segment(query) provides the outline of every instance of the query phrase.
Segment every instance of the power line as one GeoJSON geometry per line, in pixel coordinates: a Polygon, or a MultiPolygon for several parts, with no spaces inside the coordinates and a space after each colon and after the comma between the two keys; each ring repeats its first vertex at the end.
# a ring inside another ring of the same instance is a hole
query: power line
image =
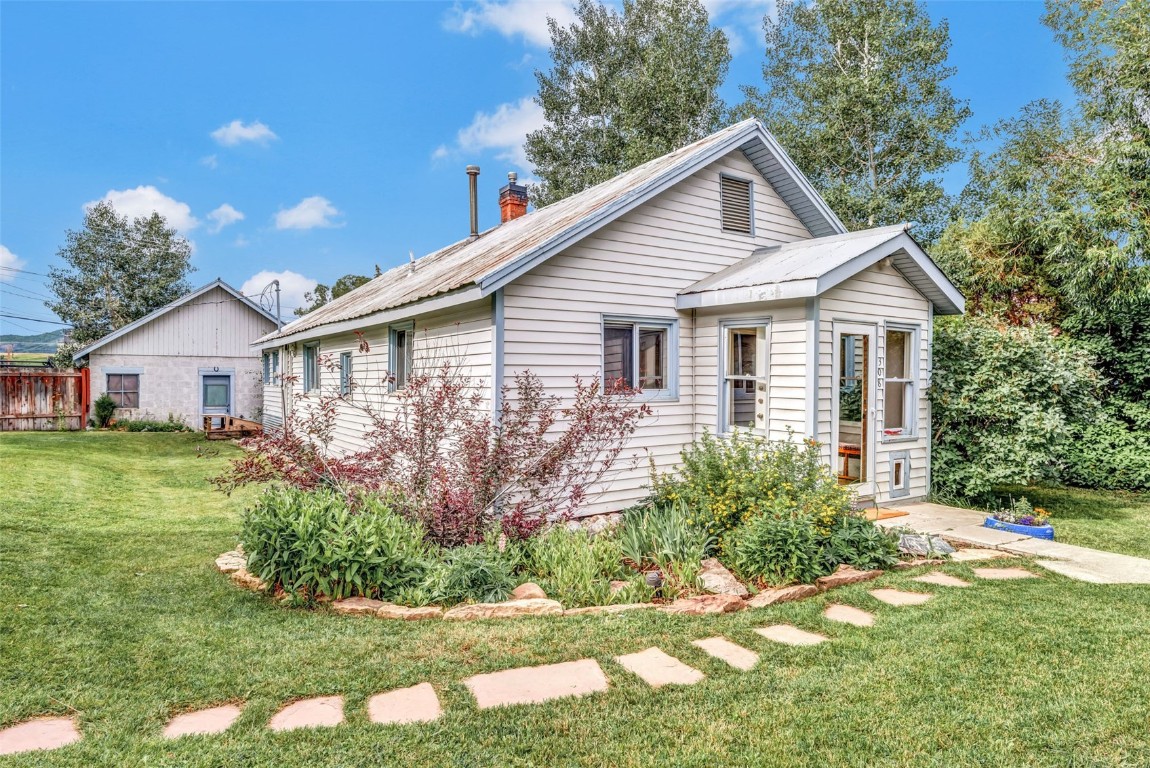
{"type": "Polygon", "coordinates": [[[1,312],[0,313],[0,318],[17,319],[25,320],[35,322],[60,325],[65,326],[69,326],[72,324],[56,320],[50,320],[24,316],[1,312]]]}
{"type": "Polygon", "coordinates": [[[27,274],[36,275],[43,277],[49,277],[49,275],[45,274],[8,266],[0,265],[0,270],[27,274]]]}

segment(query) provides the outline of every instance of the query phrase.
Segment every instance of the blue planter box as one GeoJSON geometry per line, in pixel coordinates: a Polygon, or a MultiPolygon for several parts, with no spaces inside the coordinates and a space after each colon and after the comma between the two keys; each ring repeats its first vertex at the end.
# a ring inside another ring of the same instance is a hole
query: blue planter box
{"type": "Polygon", "coordinates": [[[1054,528],[1049,524],[1042,526],[1031,526],[1004,522],[991,517],[987,517],[984,523],[984,527],[1005,531],[1047,540],[1054,540],[1054,528]]]}

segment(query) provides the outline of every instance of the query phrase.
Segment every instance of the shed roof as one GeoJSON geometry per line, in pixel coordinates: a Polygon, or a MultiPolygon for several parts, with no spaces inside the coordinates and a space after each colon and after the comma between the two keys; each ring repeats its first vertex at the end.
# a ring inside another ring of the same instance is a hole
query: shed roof
{"type": "Polygon", "coordinates": [[[469,238],[392,269],[258,341],[308,339],[336,329],[324,327],[339,324],[341,331],[349,320],[360,322],[368,316],[472,287],[468,297],[486,296],[563,249],[733,150],[741,150],[771,184],[814,236],[846,232],[842,224],[759,121],[743,121],[621,174],[584,191],[469,238]]]}
{"type": "Polygon", "coordinates": [[[186,294],[166,305],[112,332],[74,353],[73,357],[79,360],[116,339],[120,338],[177,308],[186,304],[216,288],[220,288],[234,296],[236,300],[262,315],[273,323],[278,322],[274,314],[268,311],[221,279],[218,278],[186,294]]]}
{"type": "Polygon", "coordinates": [[[962,314],[965,299],[909,233],[907,224],[891,226],[804,240],[758,249],[751,256],[692,285],[680,292],[676,305],[681,309],[818,296],[884,258],[890,257],[892,263],[915,288],[933,303],[938,314],[962,314]]]}

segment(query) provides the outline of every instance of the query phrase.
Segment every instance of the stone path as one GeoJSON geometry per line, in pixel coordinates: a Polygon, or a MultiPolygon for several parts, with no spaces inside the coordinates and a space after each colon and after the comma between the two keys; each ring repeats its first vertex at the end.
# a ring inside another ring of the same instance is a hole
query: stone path
{"type": "MultiPolygon", "coordinates": [[[[609,681],[597,659],[587,658],[574,661],[510,669],[473,676],[462,681],[480,708],[535,704],[564,698],[586,696],[609,691],[609,681]]],[[[409,687],[382,692],[367,701],[367,714],[371,723],[393,725],[431,723],[444,715],[437,692],[429,682],[409,687]]],[[[83,738],[74,718],[45,716],[0,729],[0,755],[60,748],[83,738]]],[[[674,685],[694,685],[706,680],[705,674],[655,646],[639,652],[617,656],[615,662],[653,688],[674,685]]],[[[343,695],[331,695],[289,702],[272,717],[266,727],[273,731],[334,727],[345,722],[343,695]]],[[[229,729],[241,716],[243,703],[229,703],[173,716],[162,733],[168,739],[219,734],[229,729]]],[[[692,641],[692,645],[744,674],[758,666],[760,654],[719,635],[692,641]]],[[[753,629],[759,636],[774,643],[805,647],[835,642],[829,636],[787,624],[777,624],[753,629]]],[[[873,599],[892,607],[920,606],[935,597],[931,593],[885,588],[869,590],[873,599]]],[[[826,620],[848,624],[863,630],[875,624],[875,614],[844,604],[830,604],[823,615],[826,620]]],[[[975,578],[994,581],[1037,578],[1037,574],[1022,568],[972,567],[975,578]]],[[[945,587],[971,587],[973,583],[937,571],[913,578],[917,582],[945,587]]]]}
{"type": "Polygon", "coordinates": [[[973,510],[928,503],[917,503],[898,506],[909,514],[903,517],[877,521],[876,525],[887,527],[906,527],[923,534],[935,534],[979,547],[981,551],[961,550],[951,558],[960,563],[977,557],[998,556],[1021,555],[1040,558],[1035,561],[1041,567],[1080,581],[1107,584],[1150,584],[1150,560],[1004,532],[983,527],[986,514],[973,510]]]}

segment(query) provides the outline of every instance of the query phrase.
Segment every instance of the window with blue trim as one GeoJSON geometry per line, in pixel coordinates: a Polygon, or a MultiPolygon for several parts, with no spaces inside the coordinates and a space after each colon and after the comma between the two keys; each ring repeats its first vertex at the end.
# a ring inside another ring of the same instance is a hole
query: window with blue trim
{"type": "Polygon", "coordinates": [[[306,393],[318,387],[319,381],[318,350],[318,343],[314,344],[305,344],[303,348],[303,388],[306,393]]]}
{"type": "Polygon", "coordinates": [[[605,317],[603,321],[603,379],[605,388],[621,385],[647,393],[657,398],[677,398],[678,374],[677,321],[605,317]]]}
{"type": "Polygon", "coordinates": [[[414,337],[414,323],[391,326],[389,332],[388,378],[390,391],[402,390],[406,387],[411,375],[412,368],[414,337]]]}
{"type": "Polygon", "coordinates": [[[348,351],[340,353],[340,392],[344,395],[350,394],[352,381],[352,353],[348,351]]]}

